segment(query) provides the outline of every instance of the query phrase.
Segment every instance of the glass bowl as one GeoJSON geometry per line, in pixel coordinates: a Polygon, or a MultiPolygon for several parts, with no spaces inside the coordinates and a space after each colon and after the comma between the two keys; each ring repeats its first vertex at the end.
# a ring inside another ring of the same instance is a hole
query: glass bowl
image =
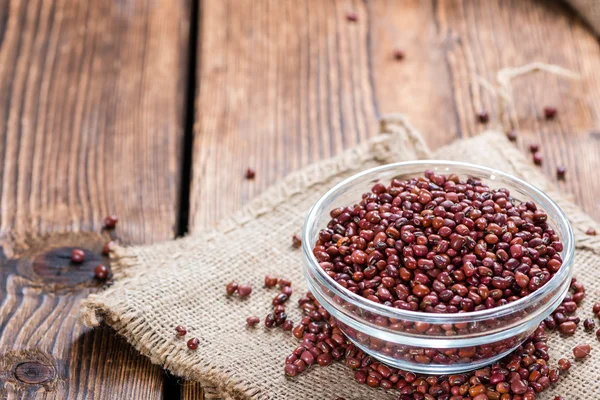
{"type": "Polygon", "coordinates": [[[574,242],[573,233],[566,217],[560,208],[540,190],[520,179],[492,169],[465,163],[446,161],[413,161],[386,165],[362,172],[336,185],[317,201],[306,217],[302,236],[305,277],[310,291],[335,320],[338,326],[358,348],[388,365],[408,371],[431,374],[450,374],[476,369],[499,360],[517,347],[560,305],[570,286],[570,276],[574,255],[574,242]],[[394,178],[405,179],[423,175],[425,170],[432,170],[437,174],[456,174],[462,179],[469,177],[479,178],[493,189],[508,188],[512,197],[521,201],[532,201],[547,213],[549,226],[557,232],[564,246],[562,251],[563,265],[547,283],[536,291],[516,301],[495,308],[465,313],[441,314],[412,311],[395,308],[373,302],[350,291],[335,282],[320,266],[312,251],[320,230],[326,226],[330,218],[329,212],[334,208],[356,204],[377,181],[386,184],[394,178]]]}

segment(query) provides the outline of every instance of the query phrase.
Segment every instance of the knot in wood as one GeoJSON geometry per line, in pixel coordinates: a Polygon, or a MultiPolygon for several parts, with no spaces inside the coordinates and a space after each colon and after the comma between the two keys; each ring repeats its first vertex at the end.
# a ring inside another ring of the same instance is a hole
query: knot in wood
{"type": "Polygon", "coordinates": [[[94,268],[99,264],[105,264],[105,260],[100,253],[81,247],[73,247],[69,246],[56,248],[36,254],[31,262],[34,275],[36,276],[37,280],[45,284],[54,285],[58,285],[64,287],[73,287],[88,282],[93,281],[94,275],[94,268]],[[82,249],[85,253],[85,260],[81,263],[75,263],[71,261],[71,254],[74,249],[82,249]]]}
{"type": "Polygon", "coordinates": [[[23,383],[35,385],[38,384],[43,384],[54,379],[55,375],[54,367],[35,361],[30,361],[18,364],[15,369],[14,374],[15,378],[23,383]]]}

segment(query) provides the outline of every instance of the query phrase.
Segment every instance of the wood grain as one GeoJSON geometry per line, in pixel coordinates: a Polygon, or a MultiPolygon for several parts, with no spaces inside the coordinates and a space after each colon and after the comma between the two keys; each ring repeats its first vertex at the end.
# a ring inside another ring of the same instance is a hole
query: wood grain
{"type": "MultiPolygon", "coordinates": [[[[504,130],[518,129],[518,145],[525,153],[530,142],[540,143],[545,158],[542,170],[554,181],[557,165],[567,166],[567,179],[556,183],[566,192],[574,194],[575,201],[594,217],[600,220],[600,181],[594,178],[600,167],[600,79],[600,49],[596,38],[579,17],[559,1],[492,0],[483,2],[456,0],[423,2],[419,0],[327,1],[202,1],[197,93],[190,217],[191,232],[208,229],[289,172],[350,147],[376,132],[378,116],[397,111],[407,115],[433,150],[457,138],[472,136],[497,124],[504,130]],[[514,102],[507,105],[506,115],[500,119],[498,99],[475,81],[477,75],[494,84],[499,70],[536,61],[560,65],[581,74],[582,79],[576,83],[543,73],[517,78],[513,83],[514,102]],[[544,120],[542,110],[547,105],[558,107],[559,115],[554,121],[544,120]],[[487,126],[476,122],[477,112],[488,111],[492,120],[487,126]],[[242,174],[249,165],[257,170],[256,178],[248,182],[242,174]],[[407,57],[399,63],[392,55],[397,47],[405,51],[407,57]],[[358,20],[353,23],[344,18],[347,11],[357,12],[358,20]]],[[[188,383],[182,398],[191,399],[198,392],[188,383]]]]}
{"type": "Polygon", "coordinates": [[[489,81],[495,81],[497,71],[504,68],[520,66],[535,61],[558,65],[580,74],[582,80],[575,82],[543,72],[518,78],[512,81],[514,104],[508,108],[507,116],[502,122],[506,129],[516,128],[520,137],[519,145],[526,154],[529,143],[538,143],[544,156],[543,171],[565,192],[573,195],[576,202],[595,219],[600,219],[600,182],[596,177],[600,164],[600,139],[597,133],[600,126],[600,82],[597,72],[600,68],[600,48],[597,40],[580,18],[560,1],[518,1],[480,2],[458,1],[440,1],[434,16],[436,23],[447,38],[455,37],[446,53],[446,60],[453,79],[453,102],[461,135],[472,136],[482,129],[472,116],[479,110],[489,110],[493,119],[497,117],[497,102],[489,92],[474,83],[472,77],[476,74],[489,81]],[[543,117],[544,106],[557,107],[558,117],[550,121],[543,117]],[[567,167],[567,177],[563,182],[556,179],[556,168],[559,164],[567,167]]]}
{"type": "MultiPolygon", "coordinates": [[[[377,111],[368,63],[367,26],[363,21],[355,24],[346,22],[345,13],[353,8],[350,3],[327,1],[206,1],[201,4],[201,32],[198,73],[199,83],[195,132],[193,182],[191,198],[190,227],[192,231],[211,226],[222,217],[231,213],[270,184],[288,173],[316,160],[329,157],[373,134],[377,111]],[[256,177],[253,181],[244,180],[244,172],[248,165],[256,169],[256,177]]],[[[362,12],[360,18],[367,18],[362,12]]]]}
{"type": "Polygon", "coordinates": [[[600,91],[597,75],[600,51],[597,41],[579,17],[558,1],[394,1],[203,1],[202,5],[197,92],[193,179],[191,194],[190,228],[195,231],[211,227],[287,173],[353,145],[376,132],[376,118],[388,112],[405,112],[434,149],[456,138],[471,136],[489,127],[476,122],[476,114],[484,109],[507,130],[518,127],[522,149],[533,140],[540,142],[545,156],[544,171],[554,179],[556,166],[563,163],[568,168],[568,179],[558,185],[575,195],[579,204],[596,218],[600,217],[598,198],[600,183],[592,177],[598,168],[600,91]],[[495,84],[497,70],[523,65],[533,61],[557,64],[581,74],[583,78],[577,85],[554,76],[539,74],[516,79],[513,84],[514,104],[509,107],[508,119],[497,120],[498,101],[474,80],[477,75],[495,84]],[[560,109],[556,121],[544,121],[541,109],[548,104],[560,109]],[[245,181],[242,173],[249,165],[257,170],[256,180],[245,181]],[[396,61],[392,54],[397,47],[406,51],[405,61],[396,61]],[[358,14],[358,22],[347,22],[345,14],[351,10],[358,14]]]}
{"type": "MultiPolygon", "coordinates": [[[[3,259],[0,283],[0,358],[5,363],[31,362],[12,371],[0,368],[0,394],[2,398],[155,399],[163,398],[164,374],[113,332],[105,328],[89,331],[77,323],[78,305],[82,298],[100,287],[91,277],[58,291],[43,280],[61,272],[60,265],[42,277],[24,272],[37,256],[57,246],[78,245],[98,254],[106,237],[85,235],[85,231],[100,232],[104,215],[115,213],[122,218],[115,235],[124,243],[143,243],[173,238],[176,233],[181,168],[180,157],[183,140],[185,87],[188,49],[189,5],[186,1],[153,0],[93,1],[59,0],[2,0],[0,6],[0,236],[8,260],[3,259]]],[[[84,269],[77,275],[66,260],[65,276],[82,276],[84,269]]]]}

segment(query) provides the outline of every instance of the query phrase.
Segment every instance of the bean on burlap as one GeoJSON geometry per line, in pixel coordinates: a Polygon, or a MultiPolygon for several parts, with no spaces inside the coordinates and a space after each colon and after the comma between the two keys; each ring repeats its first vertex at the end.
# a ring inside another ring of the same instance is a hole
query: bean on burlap
{"type": "MultiPolygon", "coordinates": [[[[291,247],[291,234],[300,232],[304,217],[310,207],[326,190],[339,181],[360,171],[390,162],[432,158],[460,160],[489,166],[521,177],[548,193],[566,212],[574,228],[577,240],[576,273],[589,290],[580,313],[587,316],[594,297],[598,298],[600,286],[600,237],[585,236],[584,231],[590,227],[600,227],[554,188],[500,132],[488,132],[471,139],[460,140],[432,154],[414,128],[401,116],[389,116],[382,121],[380,135],[331,159],[314,164],[291,175],[269,189],[239,212],[222,222],[217,230],[198,234],[182,239],[155,245],[116,249],[113,254],[116,279],[114,285],[102,293],[90,296],[83,304],[82,319],[86,325],[95,326],[104,321],[135,346],[140,352],[177,375],[213,386],[226,398],[245,399],[333,399],[340,396],[346,399],[397,399],[397,391],[376,390],[354,382],[352,371],[337,362],[326,368],[316,367],[294,379],[287,379],[283,373],[284,359],[298,343],[297,339],[279,329],[268,330],[262,323],[254,328],[245,328],[245,319],[251,315],[265,316],[271,310],[271,299],[278,291],[262,287],[265,274],[284,275],[293,281],[294,294],[288,306],[289,316],[296,323],[301,318],[295,302],[306,289],[301,270],[301,251],[291,247]],[[252,282],[254,290],[250,298],[226,297],[224,287],[233,277],[240,282],[252,282]],[[184,341],[173,333],[177,324],[186,325],[190,336],[198,336],[201,344],[197,351],[188,351],[184,341]]],[[[593,342],[592,354],[582,363],[576,362],[568,377],[539,398],[550,399],[557,394],[566,394],[569,399],[600,399],[600,347],[594,337],[581,329],[575,336],[565,340],[554,334],[550,335],[552,363],[563,357],[570,357],[572,346],[583,341],[593,342]]]]}

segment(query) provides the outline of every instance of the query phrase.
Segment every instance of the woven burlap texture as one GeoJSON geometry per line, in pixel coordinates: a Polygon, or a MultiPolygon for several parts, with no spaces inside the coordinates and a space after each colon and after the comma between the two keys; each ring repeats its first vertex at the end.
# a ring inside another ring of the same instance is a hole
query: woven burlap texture
{"type": "Polygon", "coordinates": [[[596,34],[600,35],[600,0],[566,0],[588,23],[594,30],[596,34]]]}
{"type": "MultiPolygon", "coordinates": [[[[241,211],[223,222],[217,230],[155,245],[117,249],[112,256],[116,279],[114,285],[102,293],[90,296],[83,304],[82,319],[86,325],[95,326],[104,321],[136,347],[140,352],[177,375],[213,386],[226,398],[245,399],[334,399],[339,396],[349,399],[397,399],[397,392],[377,390],[356,383],[350,370],[339,363],[325,368],[316,367],[293,380],[283,375],[284,359],[297,344],[297,339],[279,329],[268,330],[261,324],[254,328],[245,328],[245,319],[251,315],[265,316],[272,308],[271,301],[277,290],[263,288],[264,275],[270,274],[292,278],[294,290],[291,305],[307,290],[302,275],[301,250],[291,248],[291,234],[300,232],[307,210],[328,188],[343,179],[365,169],[396,161],[432,158],[459,160],[490,166],[524,178],[548,193],[567,212],[577,234],[577,270],[589,293],[582,315],[591,314],[592,297],[598,297],[600,278],[600,241],[583,233],[590,226],[600,227],[551,186],[545,179],[500,132],[489,132],[471,139],[458,141],[432,154],[424,144],[419,134],[400,116],[389,116],[382,121],[380,135],[329,160],[319,162],[291,175],[265,192],[241,211]],[[254,284],[254,290],[250,298],[226,297],[223,287],[233,279],[254,284]],[[187,350],[184,340],[174,336],[174,326],[184,324],[189,330],[188,337],[197,336],[202,344],[196,351],[187,350]]],[[[570,377],[540,398],[551,399],[553,394],[568,393],[568,399],[600,399],[600,346],[594,343],[592,358],[582,363],[576,362],[570,377]]],[[[582,341],[595,342],[593,336],[579,332],[575,337],[565,340],[556,334],[551,335],[553,362],[561,356],[569,357],[574,344],[582,341]]],[[[296,306],[289,306],[290,319],[297,321],[301,318],[296,306]]]]}

